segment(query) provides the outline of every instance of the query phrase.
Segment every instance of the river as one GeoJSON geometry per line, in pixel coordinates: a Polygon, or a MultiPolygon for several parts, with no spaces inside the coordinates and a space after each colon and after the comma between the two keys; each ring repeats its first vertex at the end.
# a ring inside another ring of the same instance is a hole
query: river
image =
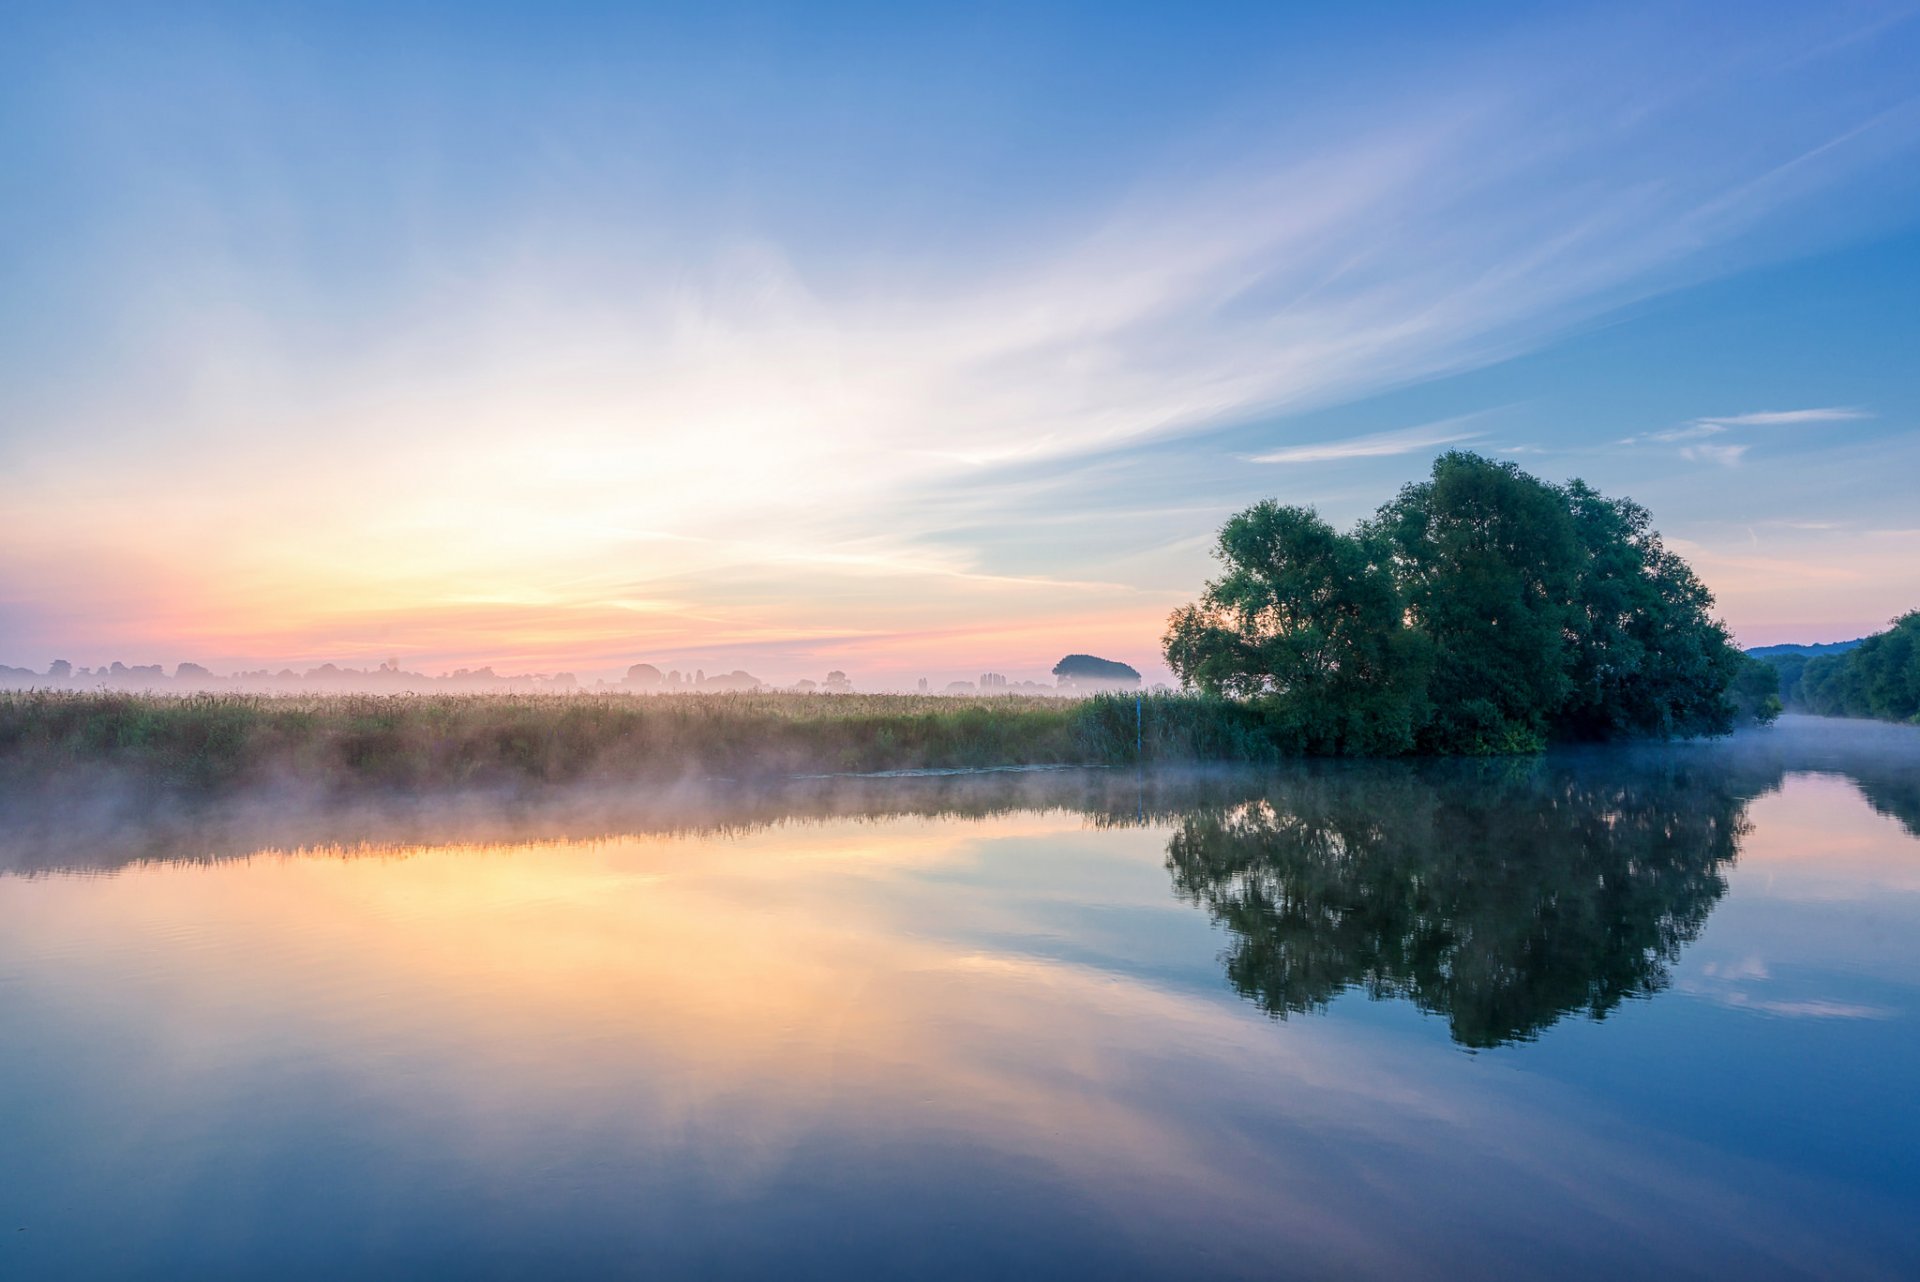
{"type": "Polygon", "coordinates": [[[0,837],[0,1278],[1020,1278],[1917,1277],[1920,1259],[1920,729],[1793,718],[1716,743],[1558,753],[1537,761],[1301,765],[1266,773],[1047,772],[443,799],[251,797],[191,809],[101,792],[95,804],[15,805],[0,837]]]}

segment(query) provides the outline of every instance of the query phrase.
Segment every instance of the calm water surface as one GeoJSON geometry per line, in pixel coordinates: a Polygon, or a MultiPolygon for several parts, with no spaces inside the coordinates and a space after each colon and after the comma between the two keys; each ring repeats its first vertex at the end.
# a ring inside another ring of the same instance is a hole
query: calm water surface
{"type": "Polygon", "coordinates": [[[0,841],[0,1278],[671,1277],[1920,1277],[1920,731],[1792,720],[1729,742],[1508,763],[1310,767],[1261,776],[1038,775],[914,780],[315,811],[276,797],[201,815],[15,804],[0,841]]]}

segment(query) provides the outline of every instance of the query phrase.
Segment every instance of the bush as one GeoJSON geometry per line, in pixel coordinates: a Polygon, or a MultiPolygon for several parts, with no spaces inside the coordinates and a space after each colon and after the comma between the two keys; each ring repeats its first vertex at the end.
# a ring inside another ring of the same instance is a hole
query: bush
{"type": "Polygon", "coordinates": [[[0,775],[31,779],[90,764],[174,788],[205,789],[283,778],[326,787],[430,788],[599,779],[772,776],[1028,765],[1103,765],[1270,760],[1277,754],[1257,712],[1237,703],[1201,695],[1099,696],[1085,700],[1008,696],[973,699],[921,696],[780,694],[331,696],[161,695],[35,691],[0,694],[0,775]]]}

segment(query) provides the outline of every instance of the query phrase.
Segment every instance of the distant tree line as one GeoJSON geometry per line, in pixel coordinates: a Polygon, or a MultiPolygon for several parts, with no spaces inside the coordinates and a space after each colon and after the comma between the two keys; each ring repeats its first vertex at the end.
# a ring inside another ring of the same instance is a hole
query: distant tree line
{"type": "Polygon", "coordinates": [[[435,676],[402,669],[395,659],[368,670],[325,663],[296,672],[293,668],[242,670],[223,676],[195,662],[180,662],[170,677],[161,664],[130,665],[117,661],[94,668],[78,667],[65,659],[53,661],[44,674],[29,668],[0,665],[0,689],[65,689],[189,693],[313,693],[332,692],[389,693],[463,692],[478,693],[545,693],[574,691],[579,685],[573,673],[502,675],[490,667],[461,668],[435,676]]]}
{"type": "Polygon", "coordinates": [[[1682,559],[1664,546],[1645,507],[1604,497],[1579,480],[1552,486],[1509,464],[1454,450],[1435,460],[1429,479],[1411,484],[1350,533],[1337,532],[1312,509],[1263,501],[1228,520],[1215,551],[1226,572],[1206,585],[1200,601],[1173,614],[1163,645],[1167,661],[1186,686],[1259,706],[1270,734],[1289,751],[1346,755],[1536,752],[1548,742],[1723,733],[1743,716],[1766,722],[1779,712],[1773,669],[1742,654],[1710,611],[1713,597],[1682,559]]]}
{"type": "Polygon", "coordinates": [[[1821,715],[1860,717],[1920,723],[1920,609],[1895,618],[1890,630],[1867,638],[1845,652],[1824,654],[1775,653],[1766,658],[1778,671],[1782,698],[1789,707],[1821,715]]]}

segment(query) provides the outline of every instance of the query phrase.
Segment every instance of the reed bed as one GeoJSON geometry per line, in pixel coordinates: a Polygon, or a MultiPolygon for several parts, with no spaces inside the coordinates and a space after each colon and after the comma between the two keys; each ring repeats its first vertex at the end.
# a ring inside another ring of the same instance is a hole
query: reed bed
{"type": "Polygon", "coordinates": [[[1190,695],[1099,695],[1088,698],[769,694],[357,695],[298,696],[28,691],[0,693],[0,777],[32,781],[92,767],[175,787],[205,790],[287,779],[324,787],[369,785],[409,789],[538,782],[705,777],[737,778],[1025,765],[1103,765],[1267,760],[1276,755],[1255,714],[1243,706],[1190,695]]]}

